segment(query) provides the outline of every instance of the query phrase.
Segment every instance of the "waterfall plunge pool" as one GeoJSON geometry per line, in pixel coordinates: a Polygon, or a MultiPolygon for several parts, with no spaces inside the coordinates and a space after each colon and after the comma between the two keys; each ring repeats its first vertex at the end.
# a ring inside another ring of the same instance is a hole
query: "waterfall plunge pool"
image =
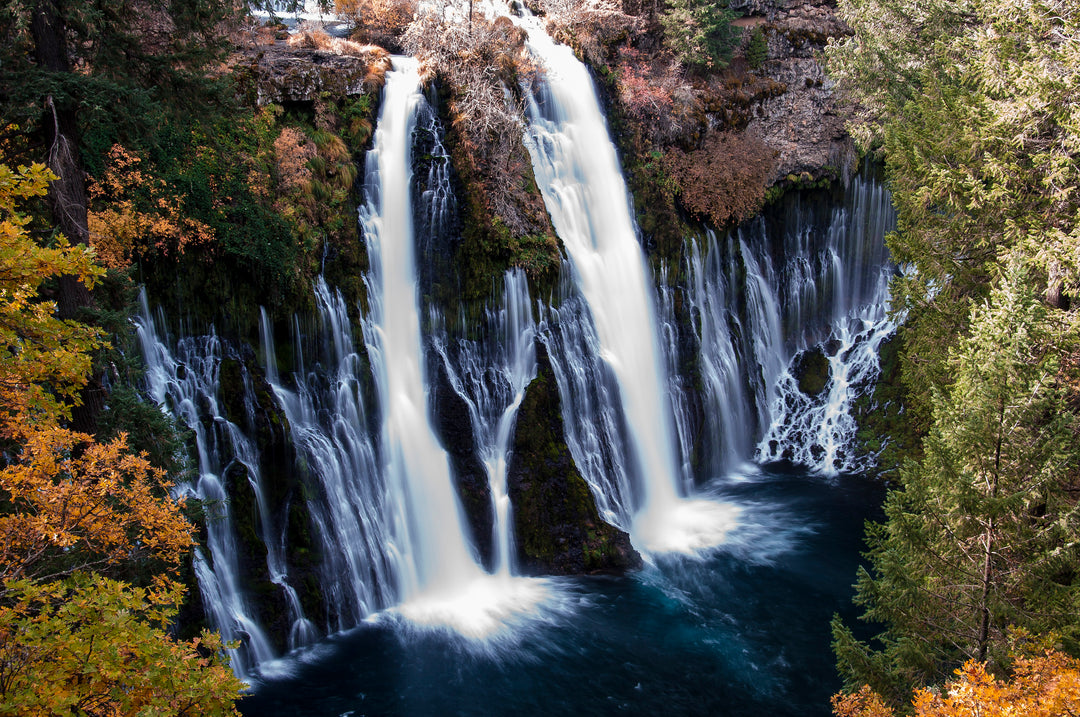
{"type": "Polygon", "coordinates": [[[623,577],[567,578],[545,580],[551,593],[516,624],[486,640],[469,639],[451,631],[415,625],[394,612],[381,613],[356,629],[330,637],[312,648],[267,665],[239,709],[249,717],[368,715],[713,715],[829,715],[828,696],[840,688],[830,647],[829,619],[835,611],[850,621],[858,612],[850,603],[865,519],[878,517],[884,488],[858,475],[828,479],[796,470],[766,469],[758,473],[717,481],[704,492],[739,508],[739,519],[722,546],[699,557],[658,556],[642,571],[623,577]]]}

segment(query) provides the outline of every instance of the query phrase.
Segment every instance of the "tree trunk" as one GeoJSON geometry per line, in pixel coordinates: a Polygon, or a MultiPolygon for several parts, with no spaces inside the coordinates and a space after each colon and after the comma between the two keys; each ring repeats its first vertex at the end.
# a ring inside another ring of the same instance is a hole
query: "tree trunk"
{"type": "MultiPolygon", "coordinates": [[[[57,226],[72,244],[89,244],[85,175],[79,153],[79,135],[76,108],[59,103],[51,95],[45,98],[42,126],[48,150],[47,166],[59,177],[50,186],[47,199],[57,226]]],[[[53,73],[71,73],[61,0],[37,0],[31,19],[31,32],[35,45],[35,54],[39,66],[53,73]]],[[[94,304],[89,289],[74,276],[62,276],[59,281],[58,314],[61,319],[79,319],[82,310],[94,304]]],[[[73,410],[73,427],[77,430],[92,433],[96,425],[96,418],[104,406],[103,390],[95,377],[91,376],[82,394],[82,404],[73,410]]]]}

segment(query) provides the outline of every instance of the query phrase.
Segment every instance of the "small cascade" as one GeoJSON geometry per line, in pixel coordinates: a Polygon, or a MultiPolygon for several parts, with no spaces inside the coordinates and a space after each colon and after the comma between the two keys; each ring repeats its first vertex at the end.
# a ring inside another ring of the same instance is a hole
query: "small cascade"
{"type": "MultiPolygon", "coordinates": [[[[255,445],[239,427],[226,418],[218,401],[219,371],[222,359],[222,346],[216,335],[180,339],[174,355],[160,336],[144,293],[140,296],[141,312],[135,319],[136,332],[147,366],[146,379],[148,393],[159,406],[181,420],[193,433],[197,452],[198,476],[193,482],[176,487],[177,492],[202,503],[205,516],[207,556],[201,548],[195,551],[194,566],[204,607],[225,642],[237,642],[239,647],[229,650],[231,666],[238,677],[247,681],[256,665],[275,656],[271,643],[256,620],[241,587],[237,542],[230,513],[226,482],[242,473],[258,497],[262,492],[255,445]]],[[[268,523],[260,527],[266,540],[268,523]]]]}
{"type": "Polygon", "coordinates": [[[895,226],[895,213],[885,188],[872,180],[860,179],[851,186],[845,206],[834,209],[824,241],[815,247],[807,232],[793,231],[784,241],[789,266],[798,267],[781,279],[788,296],[782,319],[787,330],[787,361],[773,384],[768,399],[770,420],[757,447],[757,460],[788,459],[828,475],[864,468],[852,448],[856,430],[852,409],[855,399],[872,388],[880,374],[879,347],[896,330],[896,321],[889,311],[889,281],[895,270],[889,259],[882,237],[895,226]],[[797,374],[815,357],[827,363],[824,387],[813,396],[805,392],[797,374]]]}
{"type": "Polygon", "coordinates": [[[589,485],[601,518],[627,532],[633,522],[634,488],[632,467],[627,464],[627,457],[631,455],[628,434],[621,408],[616,380],[609,365],[602,358],[602,349],[585,302],[576,292],[570,279],[572,271],[569,266],[563,265],[558,296],[552,305],[544,309],[539,335],[547,350],[558,387],[567,445],[579,471],[589,485]]]}
{"type": "Polygon", "coordinates": [[[816,210],[797,205],[788,212],[779,235],[771,234],[762,217],[721,239],[710,233],[704,246],[692,240],[687,252],[687,294],[699,347],[707,434],[719,437],[709,451],[709,470],[718,475],[736,471],[740,462],[753,457],[761,463],[785,459],[828,475],[860,468],[852,444],[856,428],[851,404],[879,375],[878,355],[881,344],[896,329],[888,311],[888,283],[893,271],[882,239],[895,221],[885,188],[872,180],[860,178],[850,186],[845,203],[823,219],[816,210]],[[815,370],[821,387],[810,396],[799,376],[815,370]]]}
{"type": "Polygon", "coordinates": [[[519,408],[528,385],[536,374],[536,332],[525,274],[519,270],[513,270],[504,275],[503,306],[486,312],[486,338],[482,340],[460,339],[452,344],[445,335],[436,337],[435,348],[442,360],[454,390],[467,404],[476,442],[476,452],[486,469],[494,507],[494,574],[504,576],[515,574],[512,515],[507,485],[508,455],[519,408]]]}
{"type": "MultiPolygon", "coordinates": [[[[748,335],[735,304],[739,289],[735,263],[720,258],[726,254],[717,249],[715,235],[709,232],[707,251],[703,252],[698,242],[691,240],[687,254],[687,298],[691,308],[692,326],[698,341],[706,433],[717,438],[705,446],[710,470],[717,474],[729,474],[752,454],[758,422],[753,408],[758,402],[752,388],[762,381],[752,381],[750,371],[754,355],[740,338],[748,335]]],[[[730,243],[726,256],[732,254],[730,243]]]]}
{"type": "Polygon", "coordinates": [[[679,478],[683,495],[693,491],[694,479],[693,463],[695,454],[696,428],[695,421],[691,415],[691,389],[688,385],[689,377],[683,369],[682,362],[684,358],[683,338],[675,308],[677,289],[670,284],[668,267],[664,265],[661,269],[659,281],[659,322],[668,378],[668,393],[673,413],[679,460],[679,478]]]}
{"type": "Polygon", "coordinates": [[[367,427],[367,412],[363,403],[362,377],[366,367],[353,345],[352,328],[341,293],[331,291],[320,276],[314,288],[318,311],[318,335],[323,338],[319,353],[306,371],[307,357],[302,354],[303,338],[298,328],[293,344],[297,353],[297,370],[292,377],[294,390],[287,389],[278,378],[272,332],[264,311],[261,331],[267,378],[286,416],[301,478],[313,489],[305,507],[319,537],[321,550],[320,586],[327,609],[327,632],[351,628],[373,612],[391,605],[395,599],[391,527],[387,522],[386,498],[375,451],[367,427]]]}

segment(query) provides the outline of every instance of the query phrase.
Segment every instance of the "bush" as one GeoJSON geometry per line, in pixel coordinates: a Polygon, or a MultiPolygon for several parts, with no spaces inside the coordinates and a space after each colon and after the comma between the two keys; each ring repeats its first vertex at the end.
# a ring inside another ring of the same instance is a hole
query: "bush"
{"type": "Polygon", "coordinates": [[[684,152],[676,148],[669,150],[663,160],[663,168],[675,183],[679,200],[685,209],[699,218],[707,219],[717,226],[745,219],[756,213],[763,203],[766,186],[775,165],[775,153],[757,136],[745,133],[723,132],[711,132],[706,138],[701,148],[690,152],[684,152]]]}
{"type": "Polygon", "coordinates": [[[746,59],[748,64],[751,69],[756,69],[760,68],[768,57],[768,44],[765,35],[764,29],[760,26],[755,26],[751,33],[746,51],[746,59]]]}

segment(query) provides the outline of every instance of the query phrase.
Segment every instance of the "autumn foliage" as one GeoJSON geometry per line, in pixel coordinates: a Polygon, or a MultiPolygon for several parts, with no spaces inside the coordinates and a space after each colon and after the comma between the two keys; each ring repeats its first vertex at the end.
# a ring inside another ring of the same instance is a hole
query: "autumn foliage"
{"type": "MultiPolygon", "coordinates": [[[[1080,714],[1080,661],[1055,650],[1047,650],[1043,655],[1032,657],[1019,657],[1014,661],[1011,680],[1002,680],[987,672],[985,664],[971,659],[956,671],[957,678],[938,690],[918,689],[913,700],[916,717],[1061,717],[1080,714]]],[[[834,714],[838,717],[893,717],[894,711],[867,685],[851,695],[835,695],[832,700],[834,714]]]]}
{"type": "Polygon", "coordinates": [[[760,138],[748,133],[722,132],[710,132],[700,148],[687,152],[674,147],[664,155],[663,168],[675,184],[679,201],[687,211],[718,226],[748,218],[757,212],[762,205],[767,184],[775,164],[775,154],[760,138]]]}
{"type": "Polygon", "coordinates": [[[93,262],[93,250],[59,241],[54,248],[38,247],[25,230],[29,220],[19,209],[21,201],[43,194],[53,174],[40,165],[13,171],[0,164],[0,435],[6,453],[0,476],[0,714],[40,715],[53,714],[231,714],[239,685],[220,657],[219,639],[207,633],[192,642],[179,642],[170,635],[171,623],[184,597],[176,575],[193,542],[192,528],[169,493],[169,478],[143,456],[130,453],[123,435],[106,444],[63,426],[90,369],[90,352],[104,344],[97,329],[55,317],[55,304],[42,298],[42,284],[60,274],[71,275],[91,287],[103,270],[93,262]]]}
{"type": "Polygon", "coordinates": [[[140,157],[119,145],[114,145],[108,154],[104,176],[99,180],[90,182],[89,189],[91,203],[88,218],[91,245],[95,248],[98,259],[108,267],[124,268],[141,255],[154,254],[166,256],[182,253],[188,246],[211,243],[214,238],[214,231],[204,223],[185,215],[184,198],[173,193],[164,181],[142,170],[140,157]]]}

